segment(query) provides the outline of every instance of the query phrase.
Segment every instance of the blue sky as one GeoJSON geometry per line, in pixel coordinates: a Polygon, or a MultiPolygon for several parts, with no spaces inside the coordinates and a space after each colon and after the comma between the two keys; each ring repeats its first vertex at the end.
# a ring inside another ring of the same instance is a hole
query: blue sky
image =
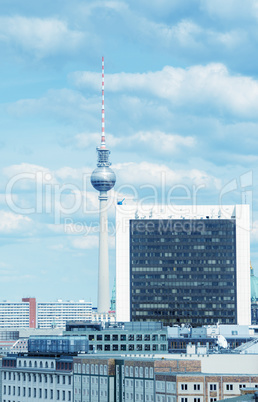
{"type": "Polygon", "coordinates": [[[39,300],[54,300],[58,298],[78,300],[82,298],[96,302],[98,238],[97,194],[89,183],[89,176],[96,164],[96,152],[101,130],[101,56],[105,55],[105,97],[107,142],[111,150],[111,160],[117,176],[117,185],[111,195],[110,220],[110,281],[112,286],[115,271],[114,204],[116,199],[123,196],[141,199],[155,195],[157,201],[161,201],[164,190],[161,178],[165,179],[165,194],[172,189],[174,203],[192,202],[197,188],[197,204],[240,203],[244,200],[250,203],[252,212],[251,255],[253,265],[258,273],[258,212],[257,201],[258,168],[258,72],[258,5],[256,0],[195,0],[66,1],[1,0],[0,21],[0,120],[1,128],[0,151],[0,251],[1,299],[18,300],[25,296],[35,296],[39,300]]]}

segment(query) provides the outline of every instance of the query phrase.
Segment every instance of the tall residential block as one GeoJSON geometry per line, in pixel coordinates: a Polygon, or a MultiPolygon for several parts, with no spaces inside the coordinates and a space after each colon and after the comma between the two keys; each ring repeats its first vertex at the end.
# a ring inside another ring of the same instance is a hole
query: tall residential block
{"type": "Polygon", "coordinates": [[[116,281],[117,321],[145,321],[149,320],[160,321],[169,325],[187,323],[196,326],[220,323],[227,324],[250,324],[250,252],[249,205],[197,206],[157,206],[117,205],[116,216],[116,281]]]}

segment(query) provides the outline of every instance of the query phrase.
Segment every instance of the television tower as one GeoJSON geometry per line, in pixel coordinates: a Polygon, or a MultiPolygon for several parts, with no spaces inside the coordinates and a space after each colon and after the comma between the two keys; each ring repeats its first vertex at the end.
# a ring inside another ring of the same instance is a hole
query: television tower
{"type": "Polygon", "coordinates": [[[108,249],[108,227],[107,204],[108,196],[107,192],[114,187],[116,180],[115,174],[110,167],[109,157],[110,151],[106,146],[105,137],[105,120],[104,97],[104,57],[102,57],[102,126],[101,143],[99,147],[97,147],[97,168],[92,172],[91,179],[91,184],[99,193],[99,257],[98,280],[98,312],[101,313],[108,312],[110,308],[109,281],[109,272],[108,249]]]}

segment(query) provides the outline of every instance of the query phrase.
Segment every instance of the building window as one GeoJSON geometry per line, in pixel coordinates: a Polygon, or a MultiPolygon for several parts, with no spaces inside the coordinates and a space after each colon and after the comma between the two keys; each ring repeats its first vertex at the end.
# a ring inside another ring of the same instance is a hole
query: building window
{"type": "Polygon", "coordinates": [[[187,390],[188,389],[188,385],[186,384],[181,384],[181,390],[187,390]]]}
{"type": "Polygon", "coordinates": [[[214,389],[214,392],[217,388],[217,385],[215,384],[210,384],[210,390],[213,391],[214,389]]]}
{"type": "Polygon", "coordinates": [[[36,392],[36,388],[33,389],[33,395],[35,399],[37,395],[36,392]]]}
{"type": "Polygon", "coordinates": [[[194,390],[200,390],[200,384],[194,384],[194,390]]]}
{"type": "Polygon", "coordinates": [[[200,398],[194,398],[194,402],[200,402],[200,398]]]}
{"type": "Polygon", "coordinates": [[[65,401],[65,391],[62,392],[63,396],[62,400],[65,401]]]}
{"type": "Polygon", "coordinates": [[[47,389],[45,389],[45,399],[47,399],[47,389]]]}
{"type": "Polygon", "coordinates": [[[138,377],[138,367],[135,367],[135,377],[138,377]]]}
{"type": "Polygon", "coordinates": [[[53,390],[51,388],[50,393],[50,399],[53,399],[53,390]]]}
{"type": "Polygon", "coordinates": [[[57,390],[57,400],[60,400],[60,392],[61,391],[57,390]]]}
{"type": "Polygon", "coordinates": [[[226,384],[226,390],[233,390],[233,384],[226,384]]]}
{"type": "Polygon", "coordinates": [[[188,402],[188,398],[181,398],[181,402],[188,402]]]}

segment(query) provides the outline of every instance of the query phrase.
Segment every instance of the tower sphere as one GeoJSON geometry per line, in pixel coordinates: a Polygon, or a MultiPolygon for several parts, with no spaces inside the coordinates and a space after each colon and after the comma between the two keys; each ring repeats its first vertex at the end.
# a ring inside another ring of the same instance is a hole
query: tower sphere
{"type": "Polygon", "coordinates": [[[91,183],[94,188],[98,191],[102,192],[103,191],[108,191],[114,187],[116,180],[116,176],[114,172],[110,167],[102,166],[103,167],[98,167],[92,172],[91,179],[91,183]]]}

